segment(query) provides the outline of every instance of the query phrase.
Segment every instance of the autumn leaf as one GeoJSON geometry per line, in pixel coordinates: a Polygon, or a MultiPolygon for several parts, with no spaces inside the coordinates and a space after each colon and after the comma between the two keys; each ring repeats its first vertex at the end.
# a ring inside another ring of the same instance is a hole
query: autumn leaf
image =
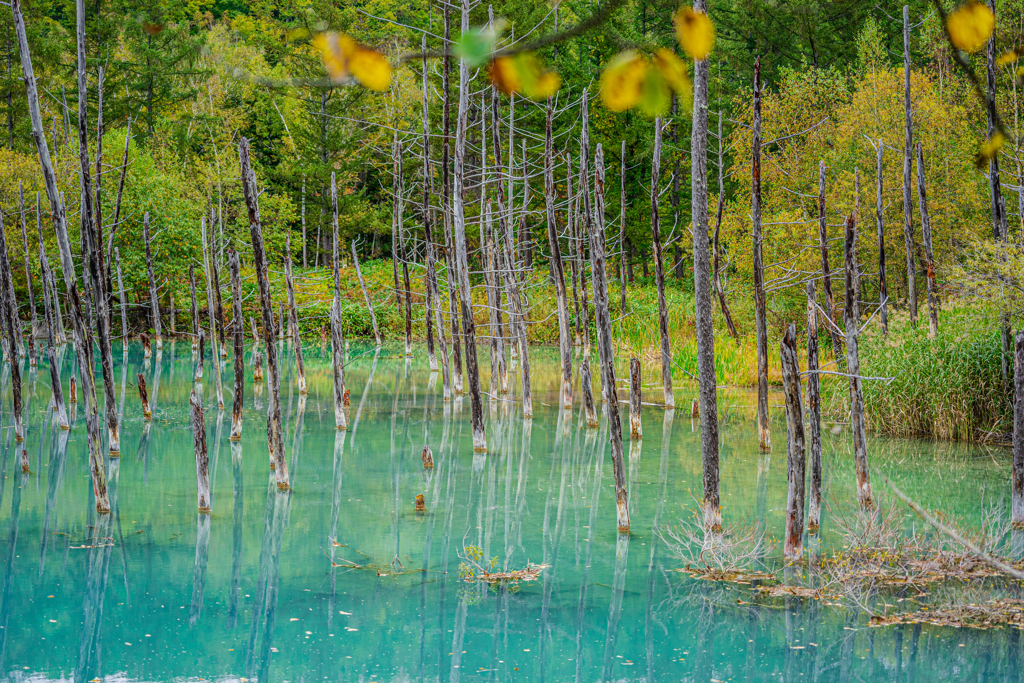
{"type": "Polygon", "coordinates": [[[677,40],[685,52],[695,60],[703,60],[707,58],[713,48],[715,40],[715,32],[714,25],[705,13],[695,11],[690,7],[682,7],[674,16],[677,40]]]}
{"type": "Polygon", "coordinates": [[[494,59],[491,66],[491,76],[493,85],[505,94],[523,94],[532,99],[541,100],[551,96],[557,91],[561,83],[558,73],[545,70],[533,52],[523,52],[494,59]]]}
{"type": "Polygon", "coordinates": [[[996,132],[983,143],[976,158],[976,166],[980,169],[985,167],[998,153],[1005,142],[1005,137],[1002,133],[996,132]]]}
{"type": "Polygon", "coordinates": [[[1016,62],[1020,55],[1018,52],[1011,50],[1004,53],[998,56],[995,63],[999,66],[1004,66],[1016,62]]]}
{"type": "Polygon", "coordinates": [[[648,64],[642,57],[631,51],[624,51],[613,58],[601,75],[600,90],[601,98],[607,108],[614,112],[620,112],[639,104],[645,75],[648,69],[648,64]]]}
{"type": "Polygon", "coordinates": [[[959,49],[969,52],[976,52],[983,47],[991,35],[994,28],[995,18],[990,8],[982,3],[972,0],[959,8],[948,16],[946,26],[951,42],[959,49]]]}
{"type": "Polygon", "coordinates": [[[358,47],[349,60],[349,65],[352,73],[358,81],[368,88],[378,91],[386,90],[390,86],[391,68],[385,56],[378,52],[366,48],[358,47]]]}
{"type": "Polygon", "coordinates": [[[689,106],[692,96],[692,85],[687,73],[686,64],[671,50],[661,48],[654,53],[654,63],[671,88],[682,101],[685,106],[689,106]]]}
{"type": "Polygon", "coordinates": [[[312,43],[320,52],[326,70],[331,80],[336,83],[341,83],[351,76],[368,88],[379,91],[387,89],[390,83],[391,69],[386,57],[380,53],[360,45],[347,35],[330,32],[315,35],[312,43]]]}

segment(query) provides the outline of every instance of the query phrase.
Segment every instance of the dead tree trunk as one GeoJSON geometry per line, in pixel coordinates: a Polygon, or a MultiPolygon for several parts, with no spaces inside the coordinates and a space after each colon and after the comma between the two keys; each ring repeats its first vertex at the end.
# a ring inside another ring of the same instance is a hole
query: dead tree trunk
{"type": "Polygon", "coordinates": [[[549,97],[546,109],[544,167],[546,216],[551,270],[554,281],[559,323],[559,341],[562,372],[562,404],[566,407],[572,407],[572,362],[571,358],[572,336],[563,266],[560,249],[555,218],[555,195],[553,161],[553,102],[549,97]]]}
{"type": "Polygon", "coordinates": [[[137,373],[137,382],[139,395],[142,407],[142,412],[144,420],[150,420],[152,417],[152,413],[146,384],[144,375],[141,373],[137,373]]]}
{"type": "Polygon", "coordinates": [[[331,183],[332,215],[332,246],[334,289],[331,313],[333,382],[334,386],[334,402],[336,425],[336,430],[347,430],[347,422],[344,410],[344,394],[345,390],[344,371],[344,344],[343,331],[341,327],[341,292],[337,197],[335,174],[332,172],[331,183]]]}
{"type": "MultiPolygon", "coordinates": [[[[498,325],[497,333],[498,339],[497,349],[498,355],[499,386],[502,394],[509,393],[508,372],[508,364],[505,348],[505,332],[501,308],[501,272],[505,269],[501,267],[504,236],[508,231],[509,217],[511,201],[506,205],[506,196],[511,184],[506,187],[505,170],[502,159],[502,150],[500,134],[500,104],[497,90],[492,87],[491,98],[491,127],[494,164],[492,170],[496,184],[497,218],[492,240],[495,248],[493,259],[496,269],[492,276],[496,302],[498,306],[495,312],[498,325]]],[[[514,330],[515,324],[511,314],[510,319],[510,328],[514,330]]],[[[515,344],[510,338],[510,343],[514,350],[515,344]]],[[[509,300],[510,310],[514,307],[509,300]]]]}
{"type": "MultiPolygon", "coordinates": [[[[487,447],[484,427],[476,345],[475,324],[473,315],[466,244],[465,213],[465,193],[466,173],[465,168],[469,75],[469,68],[465,58],[460,58],[460,76],[459,99],[456,133],[454,180],[454,235],[456,264],[466,350],[466,360],[471,406],[474,452],[486,452],[487,447]]],[[[464,35],[469,29],[469,0],[461,0],[461,28],[464,35]]]]}
{"type": "MultiPolygon", "coordinates": [[[[630,524],[621,428],[614,364],[614,354],[607,286],[603,205],[598,218],[590,223],[590,252],[599,360],[603,377],[603,394],[610,430],[611,453],[616,494],[617,528],[620,533],[629,533],[630,524]]],[[[604,195],[604,165],[603,148],[599,143],[595,155],[595,185],[600,196],[604,195]]],[[[551,106],[549,101],[549,133],[551,106]]]]}
{"type": "Polygon", "coordinates": [[[8,250],[2,216],[0,216],[0,278],[2,278],[2,294],[4,298],[4,310],[7,314],[7,320],[4,326],[7,337],[8,360],[11,368],[11,381],[13,400],[12,410],[15,441],[19,443],[24,441],[21,387],[21,374],[20,363],[17,352],[17,341],[15,335],[15,330],[19,323],[16,314],[16,308],[10,299],[12,276],[8,250]]]}
{"type": "Polygon", "coordinates": [[[143,222],[143,231],[150,296],[151,315],[156,343],[156,347],[158,351],[162,349],[162,345],[161,322],[157,287],[155,279],[151,247],[149,224],[149,213],[145,212],[143,222]]]}
{"type": "Polygon", "coordinates": [[[189,267],[190,288],[191,302],[192,332],[192,348],[194,351],[197,347],[199,332],[199,317],[197,304],[195,275],[194,268],[194,264],[190,262],[189,267]]]}
{"type": "Polygon", "coordinates": [[[1024,529],[1024,331],[1017,331],[1015,338],[1015,370],[1014,374],[1013,437],[1011,487],[1011,524],[1014,529],[1024,529]]]}
{"type": "Polygon", "coordinates": [[[304,367],[302,344],[299,327],[292,272],[291,254],[290,247],[290,231],[286,236],[285,259],[285,272],[289,311],[289,320],[295,356],[299,394],[307,394],[307,388],[304,367]]]}
{"type": "Polygon", "coordinates": [[[885,241],[883,226],[883,213],[884,209],[883,190],[883,151],[884,147],[883,140],[879,137],[877,145],[876,178],[876,218],[877,230],[879,281],[879,291],[880,309],[879,314],[882,331],[885,336],[888,331],[888,292],[886,274],[885,241]]]}
{"type": "Polygon", "coordinates": [[[248,139],[242,137],[239,146],[242,183],[247,209],[254,254],[254,269],[259,288],[267,354],[267,364],[270,377],[270,395],[268,403],[268,415],[267,430],[269,450],[274,460],[276,482],[279,490],[290,489],[290,484],[282,431],[280,403],[280,385],[277,349],[273,336],[274,330],[273,312],[271,306],[271,296],[256,187],[255,175],[250,164],[248,139]]]}
{"type": "Polygon", "coordinates": [[[766,296],[764,286],[764,269],[763,262],[761,214],[761,103],[760,57],[754,63],[754,84],[752,142],[752,213],[753,267],[758,384],[757,419],[760,450],[766,452],[771,450],[770,420],[768,398],[768,371],[766,309],[766,296]]]}
{"type": "Polygon", "coordinates": [[[242,299],[239,256],[234,249],[229,248],[228,256],[232,290],[234,358],[234,392],[231,429],[230,436],[230,441],[240,441],[242,430],[242,415],[244,400],[244,315],[242,309],[242,299]]]}
{"type": "Polygon", "coordinates": [[[666,408],[671,409],[675,407],[671,376],[672,360],[669,335],[663,257],[659,223],[659,204],[660,168],[662,145],[662,120],[659,116],[654,123],[654,142],[650,198],[651,204],[652,248],[654,257],[655,275],[658,297],[658,306],[663,393],[666,408]]]}
{"type": "Polygon", "coordinates": [[[356,249],[355,241],[351,240],[350,242],[355,270],[369,313],[375,340],[377,346],[382,345],[383,341],[378,326],[376,317],[374,311],[373,304],[363,278],[356,249]]]}
{"type": "Polygon", "coordinates": [[[254,318],[250,316],[250,321],[254,340],[252,356],[253,374],[253,379],[254,383],[262,383],[264,376],[262,354],[259,347],[259,336],[254,318]]]}
{"type": "Polygon", "coordinates": [[[205,216],[201,220],[201,233],[203,244],[204,272],[206,283],[208,313],[210,329],[209,338],[211,345],[216,395],[218,409],[223,409],[224,405],[218,346],[217,317],[217,311],[214,291],[215,275],[212,262],[214,260],[209,252],[205,216]]]}
{"type": "MultiPolygon", "coordinates": [[[[197,353],[196,360],[194,364],[193,381],[197,383],[202,382],[204,372],[205,354],[205,331],[200,328],[197,341],[197,353]]],[[[141,336],[144,346],[148,341],[147,335],[143,334],[141,336]]]]}
{"type": "Polygon", "coordinates": [[[627,256],[625,246],[626,208],[626,142],[622,139],[620,150],[620,201],[619,224],[619,238],[618,242],[620,273],[620,315],[625,315],[627,292],[627,256]]]}
{"type": "MultiPolygon", "coordinates": [[[[422,35],[422,99],[423,149],[423,179],[421,212],[424,228],[424,238],[426,251],[425,294],[425,331],[429,365],[432,372],[438,370],[438,366],[434,340],[433,317],[437,287],[431,229],[431,216],[429,202],[431,182],[429,120],[429,101],[426,35],[422,35]]],[[[450,391],[447,364],[447,358],[443,358],[445,369],[443,375],[444,390],[447,396],[450,391]]],[[[443,336],[443,329],[439,328],[438,333],[443,336]]]]}
{"type": "Polygon", "coordinates": [[[584,354],[581,359],[580,366],[580,376],[581,386],[583,393],[583,403],[586,422],[588,427],[595,428],[599,425],[599,422],[593,397],[592,388],[592,380],[588,355],[584,354]]]}
{"type": "Polygon", "coordinates": [[[402,279],[405,320],[405,354],[409,357],[412,353],[412,327],[411,294],[408,260],[405,250],[404,221],[404,189],[403,166],[403,152],[400,140],[396,146],[396,165],[397,169],[396,186],[396,220],[397,254],[402,266],[402,279]]]}
{"type": "MultiPolygon", "coordinates": [[[[19,179],[19,215],[23,246],[23,257],[30,317],[31,331],[30,338],[34,340],[34,335],[38,325],[35,302],[27,235],[24,194],[22,184],[19,179]]],[[[37,367],[37,361],[34,344],[30,344],[28,351],[30,367],[37,367]]],[[[38,200],[37,202],[37,219],[38,217],[38,200]]]]}
{"type": "Polygon", "coordinates": [[[826,306],[825,310],[831,324],[828,326],[832,340],[834,357],[839,360],[842,348],[838,330],[837,308],[831,284],[831,272],[829,260],[829,256],[825,199],[825,161],[819,161],[818,207],[819,247],[821,259],[821,267],[826,306]]]}
{"type": "Polygon", "coordinates": [[[805,450],[799,366],[796,345],[796,326],[791,322],[781,344],[781,360],[787,419],[787,459],[788,491],[786,511],[786,526],[784,548],[784,556],[790,560],[799,560],[802,554],[802,540],[804,523],[805,471],[805,450]]]}
{"type": "MultiPolygon", "coordinates": [[[[225,343],[225,324],[217,253],[215,248],[216,232],[214,228],[214,211],[211,207],[210,233],[208,247],[210,254],[209,271],[212,278],[210,282],[214,297],[219,349],[218,355],[222,359],[226,359],[227,353],[225,343]]],[[[218,392],[219,407],[223,407],[222,395],[218,392]]],[[[222,250],[219,257],[223,260],[222,250]]],[[[216,376],[220,377],[219,369],[216,376]]]]}
{"type": "Polygon", "coordinates": [[[40,231],[39,247],[40,251],[40,263],[44,308],[44,318],[47,334],[47,358],[49,362],[51,383],[56,419],[61,430],[69,430],[69,425],[65,407],[62,387],[56,352],[56,340],[54,316],[50,290],[47,284],[50,275],[50,271],[45,249],[45,245],[40,231]]]}
{"type": "Polygon", "coordinates": [[[630,417],[631,439],[636,440],[642,439],[642,428],[641,413],[642,397],[641,368],[639,359],[633,357],[630,361],[630,417]]]}
{"type": "Polygon", "coordinates": [[[455,247],[452,222],[454,215],[452,199],[452,184],[450,176],[450,104],[451,100],[450,85],[451,60],[450,53],[451,40],[450,35],[450,12],[447,5],[443,11],[444,21],[444,37],[445,55],[443,59],[442,84],[443,103],[442,122],[443,135],[442,158],[442,211],[445,237],[449,312],[450,318],[452,345],[452,381],[454,394],[463,394],[463,384],[458,297],[458,281],[455,264],[455,247]]]}
{"type": "Polygon", "coordinates": [[[723,280],[721,274],[720,242],[719,240],[725,199],[724,194],[724,174],[722,112],[718,111],[718,181],[719,191],[715,226],[712,241],[712,254],[713,288],[718,299],[720,308],[730,333],[734,340],[739,344],[739,337],[727,302],[723,280]]]}
{"type": "Polygon", "coordinates": [[[573,235],[579,272],[581,308],[581,331],[584,355],[589,357],[591,353],[589,310],[587,290],[584,241],[583,234],[584,229],[589,233],[593,219],[589,185],[589,120],[588,93],[585,89],[582,96],[580,169],[579,180],[579,197],[582,203],[582,219],[577,211],[575,223],[576,227],[573,235]]]}
{"type": "Polygon", "coordinates": [[[845,317],[847,354],[847,370],[849,377],[851,412],[858,496],[860,507],[869,507],[873,505],[867,459],[866,438],[862,385],[860,373],[858,345],[859,321],[859,309],[854,295],[857,275],[854,258],[855,240],[855,223],[852,215],[846,219],[845,242],[845,293],[848,304],[844,307],[845,317]]]}
{"type": "Polygon", "coordinates": [[[938,308],[939,304],[935,273],[935,264],[932,245],[932,238],[929,214],[927,204],[927,194],[922,145],[918,141],[917,146],[917,166],[918,196],[925,261],[925,271],[927,286],[929,322],[929,337],[933,339],[938,335],[938,308]]]}
{"type": "MultiPolygon", "coordinates": [[[[714,356],[713,307],[711,284],[711,259],[709,247],[707,158],[707,140],[709,93],[709,65],[706,59],[694,61],[694,86],[693,119],[691,142],[691,185],[694,258],[695,313],[702,454],[704,526],[715,531],[721,528],[721,516],[719,494],[719,451],[716,379],[714,356]]],[[[704,14],[707,10],[707,0],[695,0],[693,9],[704,14]]]]}
{"type": "MultiPolygon", "coordinates": [[[[487,300],[489,353],[491,374],[490,379],[490,390],[492,394],[502,393],[501,380],[502,371],[500,366],[504,360],[504,354],[497,312],[501,304],[498,298],[497,263],[493,238],[494,230],[490,201],[488,202],[481,213],[480,228],[481,259],[487,300]]],[[[490,401],[491,408],[497,408],[497,401],[490,401]]],[[[507,382],[504,389],[507,391],[507,382]]]]}
{"type": "Polygon", "coordinates": [[[203,408],[194,388],[190,396],[191,423],[194,439],[194,447],[196,464],[198,510],[200,514],[209,514],[211,510],[209,471],[209,465],[203,408]]]}
{"type": "Polygon", "coordinates": [[[807,283],[807,332],[808,336],[807,405],[809,415],[808,426],[810,433],[810,482],[811,488],[808,515],[808,532],[815,533],[819,530],[822,497],[821,493],[822,473],[820,386],[819,363],[818,328],[815,288],[813,281],[807,283]]]}
{"type": "Polygon", "coordinates": [[[914,262],[915,242],[912,221],[912,192],[911,179],[913,128],[911,102],[910,75],[911,71],[909,7],[904,5],[903,12],[904,88],[905,140],[903,172],[903,190],[904,232],[908,295],[911,324],[917,323],[918,305],[916,287],[916,274],[914,262]]]}

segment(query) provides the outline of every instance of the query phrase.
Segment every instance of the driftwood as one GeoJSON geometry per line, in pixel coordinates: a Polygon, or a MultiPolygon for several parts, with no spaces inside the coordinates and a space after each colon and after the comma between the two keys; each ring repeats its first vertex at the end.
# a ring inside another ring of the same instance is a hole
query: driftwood
{"type": "MultiPolygon", "coordinates": [[[[617,526],[620,533],[629,533],[630,525],[621,429],[614,364],[614,353],[606,276],[605,237],[605,225],[603,216],[590,224],[590,253],[599,359],[603,382],[604,403],[609,423],[612,463],[616,494],[617,526]]],[[[598,143],[595,154],[595,186],[602,195],[605,181],[603,147],[598,143]]]]}
{"type": "Polygon", "coordinates": [[[250,162],[248,139],[243,137],[240,141],[239,148],[242,182],[247,208],[254,255],[254,269],[259,288],[267,353],[267,365],[270,378],[267,430],[269,451],[273,456],[278,490],[288,490],[290,486],[281,423],[279,370],[276,345],[273,338],[274,325],[271,304],[271,296],[255,178],[250,162]]]}
{"type": "Polygon", "coordinates": [[[211,513],[210,483],[209,478],[209,461],[208,457],[204,415],[202,406],[197,392],[193,389],[190,398],[190,406],[191,422],[194,438],[194,447],[196,462],[197,492],[198,510],[200,514],[211,513]]]}
{"type": "Polygon", "coordinates": [[[938,333],[938,296],[935,272],[935,262],[932,245],[932,237],[930,221],[927,204],[927,194],[922,144],[917,142],[917,166],[918,196],[923,241],[928,302],[929,326],[929,337],[934,339],[938,333]]]}
{"type": "MultiPolygon", "coordinates": [[[[654,259],[655,276],[658,298],[658,311],[664,406],[671,409],[675,407],[672,385],[672,361],[668,323],[663,256],[659,222],[659,194],[663,120],[659,117],[654,120],[654,142],[650,196],[651,206],[652,248],[654,259]]],[[[695,237],[694,244],[698,244],[695,237]]]]}
{"type": "Polygon", "coordinates": [[[909,311],[911,323],[915,323],[918,315],[918,304],[916,286],[915,252],[916,248],[912,220],[912,194],[911,177],[913,134],[910,79],[911,68],[909,7],[904,4],[903,9],[904,86],[905,142],[903,165],[903,209],[904,215],[903,228],[905,247],[909,311]]]}
{"type": "Polygon", "coordinates": [[[334,385],[334,402],[336,426],[336,430],[347,430],[347,421],[344,409],[344,395],[345,391],[344,372],[344,340],[341,325],[341,297],[337,197],[336,180],[332,171],[331,184],[331,196],[333,213],[332,226],[332,241],[334,292],[332,303],[330,320],[332,335],[332,365],[334,385]]]}
{"type": "Polygon", "coordinates": [[[766,302],[764,283],[763,243],[761,212],[761,75],[760,57],[757,57],[754,64],[752,147],[752,213],[753,269],[758,385],[757,410],[757,422],[760,451],[771,451],[770,417],[768,399],[768,376],[766,302]]]}
{"type": "Polygon", "coordinates": [[[144,420],[148,420],[152,418],[152,413],[146,384],[144,375],[141,373],[136,373],[138,390],[142,406],[142,412],[144,420]]]}
{"type": "Polygon", "coordinates": [[[630,361],[630,420],[631,438],[634,440],[642,439],[643,434],[642,429],[641,413],[642,397],[641,368],[639,359],[634,357],[630,361]]]}
{"type": "Polygon", "coordinates": [[[232,292],[233,320],[234,370],[234,392],[230,441],[240,441],[242,430],[242,413],[244,401],[244,317],[242,309],[242,299],[239,256],[235,250],[229,248],[228,255],[232,292]]]}
{"type": "Polygon", "coordinates": [[[555,194],[553,160],[553,101],[548,97],[546,108],[544,167],[544,187],[547,233],[550,252],[550,266],[555,288],[559,325],[559,342],[562,376],[562,406],[572,407],[572,370],[571,349],[572,343],[563,263],[561,258],[555,214],[555,194]]]}
{"type": "Polygon", "coordinates": [[[295,359],[299,394],[306,394],[307,390],[301,338],[300,334],[292,273],[291,254],[291,235],[290,230],[286,236],[285,257],[284,255],[286,287],[288,299],[289,319],[295,359]]]}
{"type": "Polygon", "coordinates": [[[157,350],[162,349],[161,321],[157,286],[155,278],[151,247],[149,223],[149,213],[145,212],[143,222],[143,232],[147,269],[150,295],[151,318],[153,326],[157,350]]]}
{"type": "Polygon", "coordinates": [[[804,523],[805,469],[805,445],[799,369],[796,344],[796,326],[791,322],[781,343],[781,359],[787,421],[787,467],[788,489],[786,509],[786,526],[784,548],[784,554],[787,559],[799,559],[802,554],[802,540],[804,523]]]}
{"type": "MultiPolygon", "coordinates": [[[[702,455],[703,493],[702,503],[705,527],[714,530],[722,528],[719,494],[719,458],[718,419],[714,354],[713,303],[711,296],[711,257],[709,251],[707,145],[709,82],[709,66],[706,59],[694,61],[694,93],[691,144],[691,183],[694,256],[695,316],[702,455]]],[[[695,0],[694,11],[706,13],[707,9],[705,0],[695,0]]]]}
{"type": "Polygon", "coordinates": [[[877,145],[876,176],[876,207],[875,211],[877,231],[878,263],[879,291],[879,317],[883,335],[888,333],[888,290],[886,274],[885,240],[883,226],[884,201],[883,196],[883,151],[884,147],[883,140],[879,137],[877,145]]]}
{"type": "Polygon", "coordinates": [[[813,533],[818,531],[820,523],[822,496],[821,492],[822,476],[821,423],[818,329],[815,288],[813,281],[807,283],[807,331],[808,339],[807,398],[808,422],[807,429],[810,433],[810,497],[808,509],[808,530],[813,533]]]}
{"type": "Polygon", "coordinates": [[[847,303],[844,308],[846,332],[847,358],[847,370],[849,378],[851,417],[859,505],[869,507],[873,505],[867,459],[866,438],[862,384],[860,372],[858,344],[859,310],[855,296],[857,273],[854,260],[855,238],[855,222],[852,215],[846,219],[845,240],[845,294],[847,303]]]}

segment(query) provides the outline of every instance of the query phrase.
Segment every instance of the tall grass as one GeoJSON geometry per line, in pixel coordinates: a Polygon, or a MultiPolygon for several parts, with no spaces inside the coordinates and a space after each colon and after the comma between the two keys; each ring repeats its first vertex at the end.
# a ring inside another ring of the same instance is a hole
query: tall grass
{"type": "MultiPolygon", "coordinates": [[[[928,340],[926,323],[914,327],[905,321],[896,321],[886,338],[876,331],[861,336],[861,372],[863,376],[892,377],[892,381],[871,380],[863,382],[866,417],[871,430],[896,436],[928,436],[939,439],[982,440],[1011,430],[1012,408],[1007,383],[1002,378],[1002,356],[999,332],[979,324],[965,315],[954,312],[941,318],[942,327],[936,339],[928,340]]],[[[848,382],[845,378],[825,376],[823,380],[823,413],[834,419],[847,421],[849,408],[848,382]]]]}

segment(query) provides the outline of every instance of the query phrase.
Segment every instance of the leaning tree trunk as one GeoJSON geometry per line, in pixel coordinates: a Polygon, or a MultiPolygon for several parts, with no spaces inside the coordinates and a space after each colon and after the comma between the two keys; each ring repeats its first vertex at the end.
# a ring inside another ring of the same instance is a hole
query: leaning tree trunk
{"type": "MultiPolygon", "coordinates": [[[[675,407],[671,372],[672,361],[668,324],[668,316],[665,290],[663,257],[659,223],[659,194],[662,139],[662,120],[659,116],[654,123],[654,142],[650,198],[651,202],[652,248],[654,257],[655,275],[658,297],[658,309],[664,405],[670,410],[675,407]]],[[[706,109],[704,115],[706,121],[706,109]]],[[[694,242],[696,248],[696,238],[694,242]]]]}
{"type": "MultiPolygon", "coordinates": [[[[617,527],[620,533],[629,533],[630,525],[620,417],[614,363],[614,353],[606,276],[605,233],[604,207],[602,203],[597,212],[596,220],[590,222],[590,253],[596,324],[596,335],[601,369],[604,401],[609,424],[613,474],[616,493],[617,527]]],[[[605,181],[603,147],[599,143],[595,155],[595,185],[599,196],[603,197],[605,181]]]]}
{"type": "Polygon", "coordinates": [[[39,247],[40,251],[40,265],[44,305],[44,318],[47,334],[47,358],[49,362],[51,383],[54,405],[54,409],[58,424],[61,430],[68,430],[69,426],[65,406],[59,368],[56,355],[56,349],[55,320],[49,287],[45,284],[48,280],[50,270],[45,250],[45,244],[40,233],[39,247]]]}
{"type": "Polygon", "coordinates": [[[255,178],[250,162],[249,143],[243,136],[239,145],[242,182],[247,209],[254,255],[254,269],[259,288],[267,355],[267,364],[270,377],[270,395],[268,403],[268,420],[267,424],[268,446],[274,462],[278,490],[290,489],[290,484],[284,447],[281,419],[280,400],[280,385],[277,349],[274,338],[274,324],[269,281],[255,178]]]}
{"type": "Polygon", "coordinates": [[[286,237],[285,256],[284,256],[286,284],[289,310],[289,322],[292,332],[293,347],[295,355],[299,394],[307,394],[307,388],[304,367],[302,344],[299,326],[292,274],[291,251],[291,236],[290,231],[286,237]]]}
{"type": "Polygon", "coordinates": [[[143,220],[143,232],[150,296],[151,314],[157,350],[162,349],[162,345],[161,322],[157,287],[155,279],[151,247],[149,224],[149,213],[145,212],[143,220]]]}
{"type": "MultiPolygon", "coordinates": [[[[821,261],[821,268],[826,307],[825,312],[830,323],[828,327],[831,335],[833,346],[833,354],[837,361],[840,357],[842,346],[838,330],[837,308],[831,284],[831,272],[829,258],[825,197],[825,161],[819,161],[818,208],[819,246],[821,261]]],[[[848,306],[851,299],[847,299],[848,306]]]]}
{"type": "MultiPolygon", "coordinates": [[[[465,168],[469,75],[469,67],[465,58],[461,57],[459,62],[460,68],[459,100],[456,129],[454,182],[454,233],[456,265],[465,342],[467,372],[470,392],[474,451],[483,453],[487,450],[477,358],[475,324],[473,315],[466,244],[465,213],[465,194],[466,172],[465,168]]],[[[461,27],[463,35],[469,31],[469,0],[461,0],[461,27]]]]}
{"type": "Polygon", "coordinates": [[[579,178],[579,195],[582,205],[582,219],[577,211],[575,222],[576,227],[573,236],[575,245],[581,294],[581,329],[583,344],[584,356],[588,358],[591,354],[591,343],[589,331],[589,305],[586,289],[586,267],[584,262],[583,227],[589,233],[593,219],[589,186],[589,124],[588,93],[585,88],[582,96],[580,169],[579,178]]]}
{"type": "Polygon", "coordinates": [[[234,393],[230,441],[240,441],[242,430],[242,416],[244,400],[244,315],[242,309],[242,299],[239,256],[234,249],[229,248],[228,253],[229,266],[231,279],[233,315],[234,371],[234,380],[235,388],[234,393]]]}
{"type": "MultiPolygon", "coordinates": [[[[711,288],[711,261],[709,249],[707,157],[707,138],[709,87],[709,66],[706,59],[694,62],[694,86],[693,123],[691,141],[691,182],[694,259],[695,315],[702,452],[704,526],[715,531],[721,527],[721,514],[719,496],[719,455],[716,380],[714,355],[713,307],[711,288]]],[[[707,12],[707,0],[695,0],[694,11],[707,12]]]]}
{"type": "Polygon", "coordinates": [[[376,317],[374,311],[373,304],[363,278],[356,249],[355,241],[351,239],[350,244],[353,257],[353,262],[356,273],[370,317],[375,340],[377,346],[382,345],[383,340],[379,330],[376,317]]]}
{"type": "Polygon", "coordinates": [[[809,415],[808,426],[810,433],[810,482],[811,488],[808,515],[808,529],[812,534],[818,531],[820,523],[822,497],[821,493],[822,473],[820,387],[818,329],[815,288],[813,281],[807,283],[807,328],[808,344],[807,353],[808,357],[807,382],[807,407],[809,415]]]}
{"type": "MultiPolygon", "coordinates": [[[[110,510],[99,431],[98,416],[91,360],[91,333],[83,322],[81,302],[78,292],[74,264],[67,231],[66,218],[42,124],[37,86],[34,74],[20,0],[12,0],[12,11],[26,90],[33,137],[42,168],[44,183],[53,214],[74,331],[75,347],[83,377],[89,380],[91,387],[85,387],[87,397],[91,398],[87,415],[87,440],[90,457],[90,469],[97,512],[106,515],[110,510]]],[[[79,0],[76,4],[80,69],[79,74],[81,93],[85,94],[85,78],[84,31],[85,17],[84,2],[79,0]]],[[[82,106],[85,107],[85,97],[81,97],[82,106]]]]}
{"type": "Polygon", "coordinates": [[[861,507],[869,507],[873,505],[867,459],[866,438],[862,384],[860,373],[858,345],[859,321],[859,309],[854,295],[857,276],[854,259],[855,239],[855,223],[852,215],[846,219],[845,242],[845,295],[848,303],[844,308],[846,332],[847,356],[847,369],[849,376],[850,399],[858,498],[861,507]]]}
{"type": "Polygon", "coordinates": [[[341,292],[337,197],[335,174],[332,171],[331,182],[331,195],[333,215],[332,226],[332,242],[334,290],[330,319],[332,335],[332,355],[334,394],[334,405],[337,430],[347,430],[347,422],[344,410],[344,393],[345,389],[344,374],[344,340],[341,325],[341,292]]]}
{"type": "Polygon", "coordinates": [[[880,308],[879,315],[883,335],[888,334],[888,289],[886,275],[885,240],[883,226],[883,213],[884,209],[883,192],[883,140],[879,137],[877,147],[876,176],[876,218],[877,232],[879,292],[880,308]]]}
{"type": "Polygon", "coordinates": [[[787,420],[787,470],[788,486],[784,556],[790,560],[799,560],[802,554],[802,541],[804,521],[805,467],[805,455],[804,432],[800,386],[800,376],[796,344],[796,324],[790,323],[780,346],[782,370],[787,420]]]}
{"type": "Polygon", "coordinates": [[[903,200],[904,222],[903,226],[907,274],[908,299],[911,324],[916,323],[918,312],[918,304],[916,288],[916,274],[914,262],[915,242],[912,221],[912,196],[911,177],[913,126],[911,104],[910,76],[911,70],[909,8],[906,4],[903,8],[904,85],[905,140],[903,171],[903,200]]]}
{"type": "Polygon", "coordinates": [[[929,322],[929,337],[933,339],[938,335],[938,296],[935,273],[935,264],[932,245],[932,238],[929,214],[927,204],[927,196],[922,145],[918,141],[917,146],[917,168],[918,194],[925,262],[925,271],[927,286],[929,322]]]}
{"type": "Polygon", "coordinates": [[[214,291],[215,276],[213,268],[213,258],[208,247],[205,215],[201,220],[201,232],[203,244],[204,272],[206,283],[208,313],[210,328],[209,338],[211,345],[216,394],[218,409],[224,409],[222,382],[220,366],[220,355],[218,347],[217,318],[217,312],[214,291]]]}
{"type": "Polygon", "coordinates": [[[553,101],[548,97],[546,112],[544,165],[544,185],[547,228],[552,276],[554,280],[559,324],[559,340],[562,376],[562,404],[566,407],[572,407],[572,363],[571,358],[572,336],[562,258],[561,257],[555,217],[555,193],[553,163],[553,101]]]}
{"type": "Polygon", "coordinates": [[[752,213],[753,267],[758,386],[757,409],[757,420],[760,451],[771,451],[770,420],[768,398],[768,371],[766,309],[766,296],[764,287],[763,242],[761,219],[761,104],[760,57],[754,63],[754,84],[752,142],[752,213]]]}

